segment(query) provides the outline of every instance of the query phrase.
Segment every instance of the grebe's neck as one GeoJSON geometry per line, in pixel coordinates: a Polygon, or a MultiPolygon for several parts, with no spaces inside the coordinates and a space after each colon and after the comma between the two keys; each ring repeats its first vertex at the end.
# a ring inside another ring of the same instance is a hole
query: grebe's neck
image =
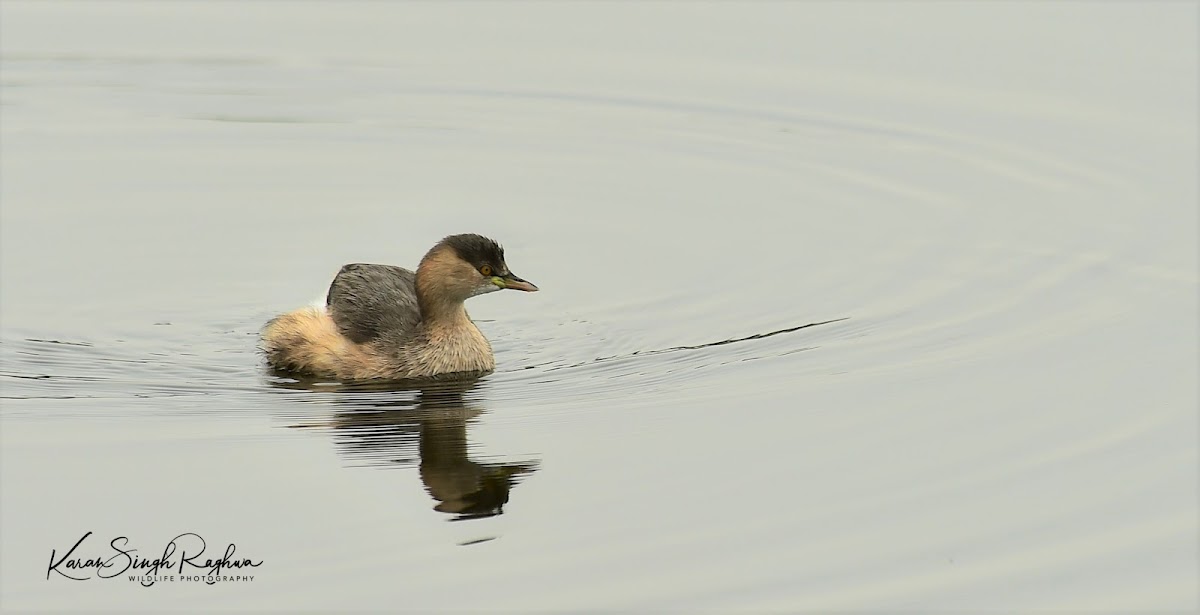
{"type": "Polygon", "coordinates": [[[419,270],[416,279],[416,292],[418,305],[423,322],[430,324],[449,324],[469,321],[463,299],[448,295],[444,283],[426,270],[419,270]]]}
{"type": "Polygon", "coordinates": [[[459,323],[465,320],[469,322],[463,302],[471,295],[469,283],[464,285],[461,280],[475,273],[471,267],[459,259],[452,249],[439,245],[426,254],[416,270],[415,290],[418,304],[423,321],[429,324],[444,324],[459,323]]]}

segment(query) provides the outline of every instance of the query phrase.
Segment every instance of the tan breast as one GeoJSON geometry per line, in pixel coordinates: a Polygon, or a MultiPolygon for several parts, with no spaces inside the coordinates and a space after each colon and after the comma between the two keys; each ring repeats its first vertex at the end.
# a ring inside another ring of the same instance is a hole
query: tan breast
{"type": "Polygon", "coordinates": [[[474,323],[467,319],[464,312],[464,318],[452,324],[429,327],[429,344],[418,350],[417,362],[420,370],[430,375],[458,372],[491,372],[495,366],[494,357],[490,344],[474,323]]]}

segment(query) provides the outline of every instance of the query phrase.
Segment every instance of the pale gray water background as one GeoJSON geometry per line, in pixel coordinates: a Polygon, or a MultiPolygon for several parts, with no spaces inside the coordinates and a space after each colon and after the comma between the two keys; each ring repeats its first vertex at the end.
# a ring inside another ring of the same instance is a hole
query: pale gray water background
{"type": "Polygon", "coordinates": [[[2,243],[0,606],[6,610],[580,610],[1042,610],[1197,610],[1197,6],[1193,3],[530,4],[6,3],[0,9],[0,239],[2,243]],[[479,231],[507,244],[509,265],[543,292],[489,294],[468,304],[496,349],[498,370],[455,401],[388,390],[308,390],[265,375],[254,342],[264,320],[317,298],[343,262],[413,264],[441,235],[479,231]],[[214,584],[45,579],[51,549],[66,550],[88,530],[94,555],[118,535],[151,558],[182,531],[263,562],[251,582],[214,584]],[[657,353],[840,318],[847,320],[739,343],[657,353]],[[433,509],[505,501],[502,514],[475,519],[433,509]]]}

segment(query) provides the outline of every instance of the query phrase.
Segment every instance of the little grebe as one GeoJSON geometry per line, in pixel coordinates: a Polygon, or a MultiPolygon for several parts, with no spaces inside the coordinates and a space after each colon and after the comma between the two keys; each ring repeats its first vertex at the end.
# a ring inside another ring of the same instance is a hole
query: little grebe
{"type": "Polygon", "coordinates": [[[373,264],[349,264],[342,267],[329,288],[324,309],[314,306],[275,317],[263,329],[263,347],[270,365],[279,370],[313,377],[343,380],[390,379],[422,379],[452,374],[481,375],[492,371],[495,364],[491,346],[467,314],[463,301],[473,296],[502,289],[536,291],[538,287],[514,275],[505,264],[503,248],[491,239],[473,233],[445,237],[424,256],[415,273],[401,267],[373,264]]]}

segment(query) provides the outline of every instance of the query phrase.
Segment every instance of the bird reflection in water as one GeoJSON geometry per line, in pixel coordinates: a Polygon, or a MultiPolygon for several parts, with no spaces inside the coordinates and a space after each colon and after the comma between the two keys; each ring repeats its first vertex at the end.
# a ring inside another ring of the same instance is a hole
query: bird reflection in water
{"type": "Polygon", "coordinates": [[[479,462],[468,457],[468,424],[485,411],[468,394],[477,386],[477,378],[426,383],[420,386],[378,383],[328,385],[293,381],[275,381],[273,386],[333,394],[338,407],[330,421],[293,425],[298,428],[325,428],[330,431],[338,451],[351,465],[379,467],[406,467],[416,464],[427,492],[437,503],[434,510],[452,515],[454,521],[489,517],[501,514],[513,488],[523,477],[538,470],[539,460],[519,462],[479,462]]]}

